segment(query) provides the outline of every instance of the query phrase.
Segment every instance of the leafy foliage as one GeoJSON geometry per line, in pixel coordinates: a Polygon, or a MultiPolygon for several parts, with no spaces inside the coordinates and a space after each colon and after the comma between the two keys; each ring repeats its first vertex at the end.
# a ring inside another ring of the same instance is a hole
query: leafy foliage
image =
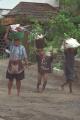
{"type": "Polygon", "coordinates": [[[51,43],[53,46],[54,47],[60,48],[62,42],[65,38],[65,34],[64,33],[68,34],[69,36],[74,37],[72,36],[74,32],[75,30],[76,32],[76,28],[75,25],[71,22],[69,18],[64,15],[59,13],[54,20],[53,17],[49,22],[49,30],[47,36],[48,41],[51,42],[51,43]]]}

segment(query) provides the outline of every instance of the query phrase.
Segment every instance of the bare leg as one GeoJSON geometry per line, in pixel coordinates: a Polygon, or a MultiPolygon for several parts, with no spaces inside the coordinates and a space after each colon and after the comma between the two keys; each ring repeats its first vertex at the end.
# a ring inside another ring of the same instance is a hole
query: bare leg
{"type": "Polygon", "coordinates": [[[21,84],[21,80],[16,80],[16,84],[17,92],[17,96],[21,95],[20,94],[21,84]]]}
{"type": "Polygon", "coordinates": [[[11,91],[13,84],[13,80],[9,80],[8,83],[8,95],[11,95],[11,91]]]}
{"type": "Polygon", "coordinates": [[[44,91],[46,87],[47,83],[47,74],[44,74],[43,78],[43,82],[42,91],[44,91]]]}
{"type": "Polygon", "coordinates": [[[73,81],[69,80],[67,81],[63,84],[61,86],[62,90],[64,90],[64,86],[68,84],[69,86],[69,90],[71,94],[72,92],[72,82],[73,81]]]}
{"type": "Polygon", "coordinates": [[[37,86],[37,90],[39,93],[39,88],[41,84],[42,76],[39,72],[38,75],[38,79],[37,86]]]}
{"type": "Polygon", "coordinates": [[[68,84],[68,81],[64,82],[61,86],[62,90],[64,90],[64,86],[68,84]]]}
{"type": "Polygon", "coordinates": [[[70,80],[68,84],[69,84],[69,90],[71,94],[72,92],[72,81],[70,80]]]}

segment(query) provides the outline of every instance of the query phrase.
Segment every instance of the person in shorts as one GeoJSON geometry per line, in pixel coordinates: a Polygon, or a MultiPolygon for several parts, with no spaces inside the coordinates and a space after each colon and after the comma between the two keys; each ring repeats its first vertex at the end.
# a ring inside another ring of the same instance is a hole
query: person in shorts
{"type": "Polygon", "coordinates": [[[8,66],[6,74],[6,78],[9,79],[8,84],[8,95],[11,95],[11,92],[13,84],[13,80],[16,79],[16,83],[17,93],[18,97],[20,95],[21,85],[21,80],[25,79],[24,78],[24,67],[23,63],[25,63],[27,66],[28,63],[26,51],[24,46],[20,44],[20,40],[18,38],[14,40],[14,44],[10,47],[10,54],[8,66]]]}

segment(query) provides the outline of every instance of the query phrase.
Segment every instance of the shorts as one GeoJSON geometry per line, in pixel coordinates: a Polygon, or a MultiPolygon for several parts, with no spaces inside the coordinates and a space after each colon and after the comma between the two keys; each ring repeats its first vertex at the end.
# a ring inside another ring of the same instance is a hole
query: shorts
{"type": "Polygon", "coordinates": [[[24,71],[20,72],[22,73],[16,74],[10,74],[7,70],[6,74],[6,78],[10,80],[16,79],[17,80],[23,80],[24,78],[24,71]]]}

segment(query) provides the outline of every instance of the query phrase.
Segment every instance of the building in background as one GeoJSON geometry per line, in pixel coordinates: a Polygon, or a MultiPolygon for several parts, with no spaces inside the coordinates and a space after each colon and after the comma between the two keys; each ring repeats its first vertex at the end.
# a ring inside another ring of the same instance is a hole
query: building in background
{"type": "Polygon", "coordinates": [[[54,7],[59,7],[59,0],[43,0],[44,3],[47,3],[54,7]]]}
{"type": "Polygon", "coordinates": [[[37,18],[39,20],[46,20],[53,16],[54,16],[58,13],[59,9],[59,7],[54,7],[47,3],[41,3],[27,2],[21,2],[17,5],[15,6],[17,7],[15,7],[11,10],[10,11],[6,16],[5,14],[5,19],[3,19],[2,24],[6,25],[7,23],[7,25],[10,24],[15,23],[15,19],[19,17],[19,18],[23,19],[33,17],[33,18],[37,18]]]}
{"type": "Polygon", "coordinates": [[[7,15],[10,11],[12,9],[0,9],[0,19],[4,17],[4,15],[7,15]]]}

